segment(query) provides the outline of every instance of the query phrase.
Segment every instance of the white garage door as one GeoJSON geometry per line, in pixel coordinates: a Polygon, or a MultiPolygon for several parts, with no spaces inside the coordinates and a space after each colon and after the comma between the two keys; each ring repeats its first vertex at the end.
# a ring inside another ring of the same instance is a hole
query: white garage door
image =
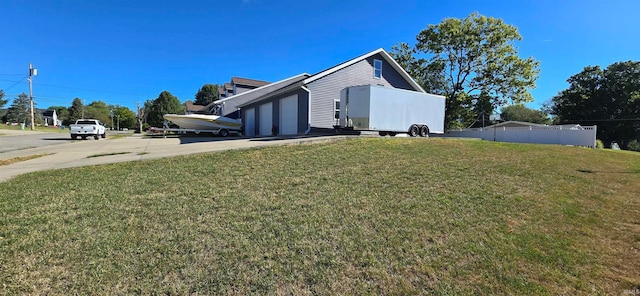
{"type": "Polygon", "coordinates": [[[245,128],[244,135],[249,136],[255,136],[255,110],[254,108],[250,108],[245,111],[245,117],[246,117],[244,121],[245,122],[244,127],[245,128]]]}
{"type": "Polygon", "coordinates": [[[298,99],[297,94],[289,97],[281,99],[280,102],[280,112],[279,117],[280,134],[285,135],[294,135],[298,133],[297,129],[298,121],[298,99]]]}
{"type": "Polygon", "coordinates": [[[268,103],[261,105],[259,108],[259,115],[260,121],[259,119],[260,124],[259,129],[261,137],[262,136],[267,136],[272,134],[273,119],[272,118],[272,103],[268,103]]]}

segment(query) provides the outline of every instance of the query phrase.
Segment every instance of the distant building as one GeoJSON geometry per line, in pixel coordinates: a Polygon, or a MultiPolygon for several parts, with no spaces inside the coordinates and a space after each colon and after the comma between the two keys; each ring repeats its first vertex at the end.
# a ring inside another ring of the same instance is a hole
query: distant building
{"type": "Polygon", "coordinates": [[[53,126],[58,127],[56,126],[61,126],[62,124],[61,120],[58,119],[57,114],[55,110],[46,110],[41,113],[44,123],[45,126],[53,126]]]}
{"type": "Polygon", "coordinates": [[[237,77],[232,77],[230,83],[225,83],[221,86],[220,86],[218,90],[219,94],[219,99],[230,97],[265,85],[270,84],[269,82],[264,81],[245,78],[237,77]]]}

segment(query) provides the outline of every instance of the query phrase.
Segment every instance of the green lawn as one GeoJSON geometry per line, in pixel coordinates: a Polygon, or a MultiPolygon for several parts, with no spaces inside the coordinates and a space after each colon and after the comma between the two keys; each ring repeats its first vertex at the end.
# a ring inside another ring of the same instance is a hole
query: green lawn
{"type": "Polygon", "coordinates": [[[0,288],[3,294],[343,294],[552,294],[622,294],[640,286],[640,154],[558,146],[510,144],[468,140],[370,138],[321,144],[264,148],[34,173],[0,184],[0,288]]]}

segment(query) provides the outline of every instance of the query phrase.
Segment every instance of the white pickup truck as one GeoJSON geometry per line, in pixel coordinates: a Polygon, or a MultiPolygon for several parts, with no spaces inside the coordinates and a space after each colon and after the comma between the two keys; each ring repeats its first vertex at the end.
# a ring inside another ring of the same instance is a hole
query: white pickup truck
{"type": "Polygon", "coordinates": [[[95,138],[97,141],[100,137],[102,138],[106,138],[106,129],[104,125],[98,120],[94,119],[78,119],[75,123],[69,126],[70,133],[71,139],[77,139],[78,136],[84,139],[90,136],[95,138]]]}

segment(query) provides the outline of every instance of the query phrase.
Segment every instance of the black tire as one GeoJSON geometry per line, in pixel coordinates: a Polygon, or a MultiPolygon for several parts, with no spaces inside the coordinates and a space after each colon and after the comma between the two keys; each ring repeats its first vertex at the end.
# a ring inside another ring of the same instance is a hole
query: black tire
{"type": "Polygon", "coordinates": [[[429,137],[429,128],[425,125],[420,127],[420,131],[419,133],[420,137],[429,137]]]}
{"type": "Polygon", "coordinates": [[[393,132],[389,132],[389,136],[391,137],[395,137],[397,133],[393,132]]]}
{"type": "Polygon", "coordinates": [[[106,130],[105,133],[104,132],[101,136],[101,138],[105,139],[106,137],[106,130]]]}
{"type": "Polygon", "coordinates": [[[414,137],[418,136],[419,132],[419,128],[416,124],[410,126],[408,133],[410,137],[414,137]]]}
{"type": "Polygon", "coordinates": [[[219,135],[222,137],[226,137],[229,136],[229,131],[226,129],[222,129],[219,131],[219,135]]]}
{"type": "Polygon", "coordinates": [[[387,135],[388,135],[388,133],[383,131],[379,131],[379,136],[384,137],[387,135]]]}
{"type": "Polygon", "coordinates": [[[98,134],[94,135],[94,139],[97,140],[101,139],[100,138],[100,136],[101,135],[98,134]]]}
{"type": "Polygon", "coordinates": [[[73,134],[71,135],[71,139],[76,140],[77,139],[77,135],[73,134]]]}

